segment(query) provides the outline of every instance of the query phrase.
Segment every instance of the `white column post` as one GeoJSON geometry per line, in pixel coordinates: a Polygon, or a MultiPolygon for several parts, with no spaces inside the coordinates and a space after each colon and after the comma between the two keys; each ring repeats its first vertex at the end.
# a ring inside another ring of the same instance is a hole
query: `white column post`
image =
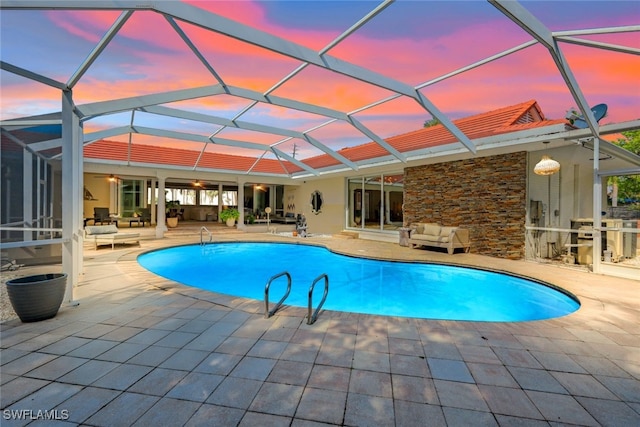
{"type": "Polygon", "coordinates": [[[120,197],[119,193],[120,187],[119,182],[119,178],[109,182],[110,195],[109,206],[109,212],[111,213],[121,215],[120,208],[120,197]]]}
{"type": "Polygon", "coordinates": [[[385,224],[389,224],[391,223],[390,218],[390,192],[391,191],[387,190],[384,192],[385,198],[385,209],[384,222],[385,224]]]}
{"type": "Polygon", "coordinates": [[[74,304],[73,297],[73,289],[77,284],[83,265],[83,237],[81,211],[82,213],[83,163],[83,149],[82,126],[78,117],[74,112],[74,104],[71,90],[65,90],[62,94],[62,199],[62,221],[63,229],[62,262],[63,272],[67,273],[67,287],[65,295],[65,302],[74,304]]]}
{"type": "Polygon", "coordinates": [[[238,194],[237,201],[238,205],[237,207],[240,214],[238,221],[237,228],[239,229],[244,228],[244,182],[238,179],[238,194]]]}
{"type": "Polygon", "coordinates": [[[151,214],[151,224],[157,224],[157,219],[156,208],[157,204],[156,193],[157,181],[154,177],[151,180],[151,195],[150,206],[149,206],[151,214]]]}
{"type": "Polygon", "coordinates": [[[593,273],[600,273],[601,267],[602,241],[602,233],[601,229],[602,225],[602,178],[599,172],[599,138],[594,136],[594,149],[593,172],[593,178],[594,182],[593,189],[593,247],[593,273]]]}
{"type": "Polygon", "coordinates": [[[223,191],[223,184],[219,182],[218,187],[218,205],[217,207],[218,211],[217,220],[220,224],[222,221],[220,215],[222,211],[223,205],[222,197],[223,191]]]}
{"type": "MultiPolygon", "coordinates": [[[[31,152],[23,148],[23,208],[22,206],[23,214],[22,216],[24,221],[29,221],[23,226],[28,227],[36,227],[33,223],[33,200],[34,196],[33,191],[33,156],[31,152]]],[[[23,231],[23,241],[29,241],[33,240],[33,231],[23,231]]]]}
{"type": "Polygon", "coordinates": [[[156,234],[156,238],[163,238],[164,234],[167,230],[167,227],[165,223],[165,211],[166,207],[165,194],[165,179],[167,179],[163,176],[158,178],[158,190],[157,211],[156,234]]]}

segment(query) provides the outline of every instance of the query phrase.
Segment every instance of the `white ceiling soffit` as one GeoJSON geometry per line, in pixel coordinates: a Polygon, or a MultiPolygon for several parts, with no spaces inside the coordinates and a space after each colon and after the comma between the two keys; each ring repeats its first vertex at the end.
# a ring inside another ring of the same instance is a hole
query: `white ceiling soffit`
{"type": "MultiPolygon", "coordinates": [[[[554,33],[516,1],[488,0],[494,7],[535,39],[474,63],[415,87],[327,54],[329,50],[348,37],[391,4],[389,0],[383,1],[322,49],[318,51],[187,4],[174,1],[156,1],[140,2],[136,0],[103,1],[97,0],[82,2],[73,0],[3,0],[0,9],[44,10],[51,9],[84,10],[113,10],[122,12],[67,81],[63,83],[0,60],[1,69],[61,90],[73,88],[136,10],[150,10],[162,14],[173,29],[219,84],[76,106],[81,119],[86,120],[119,112],[132,111],[131,124],[85,135],[85,142],[92,142],[115,135],[140,133],[185,140],[247,148],[261,152],[256,161],[268,152],[275,154],[277,159],[293,163],[307,172],[317,176],[320,172],[280,150],[277,145],[282,141],[271,144],[261,144],[215,137],[215,133],[208,137],[192,134],[134,125],[135,111],[183,119],[281,136],[287,139],[296,138],[304,141],[340,162],[342,166],[354,170],[373,161],[352,162],[309,134],[313,130],[339,120],[345,122],[390,153],[379,160],[407,163],[407,156],[393,148],[382,138],[355,118],[354,114],[403,96],[413,99],[443,125],[462,145],[452,149],[461,149],[476,154],[477,148],[419,89],[539,43],[547,48],[568,88],[588,124],[590,135],[600,137],[599,127],[574,76],[556,42],[560,41],[634,54],[640,53],[637,49],[586,40],[575,36],[601,33],[605,30],[579,30],[554,33]],[[251,44],[301,62],[299,66],[264,93],[228,85],[177,23],[183,22],[251,44]],[[393,95],[350,112],[341,112],[329,108],[271,95],[273,91],[310,64],[390,91],[393,95]],[[239,120],[240,116],[260,102],[325,117],[328,121],[304,132],[239,120]],[[217,95],[224,95],[247,99],[252,102],[231,120],[216,116],[160,106],[167,103],[217,95]]],[[[60,143],[59,139],[40,143],[32,148],[49,149],[60,143]]],[[[616,28],[610,32],[639,31],[639,26],[626,29],[616,28]]]]}

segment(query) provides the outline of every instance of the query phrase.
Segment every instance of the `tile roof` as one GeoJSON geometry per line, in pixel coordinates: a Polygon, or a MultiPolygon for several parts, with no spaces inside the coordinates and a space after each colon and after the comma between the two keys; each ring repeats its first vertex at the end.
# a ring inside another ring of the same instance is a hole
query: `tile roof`
{"type": "MultiPolygon", "coordinates": [[[[164,147],[120,142],[102,140],[85,146],[84,151],[85,158],[137,163],[192,167],[197,163],[198,168],[258,173],[271,174],[290,174],[303,171],[299,166],[285,160],[263,159],[257,161],[254,157],[205,152],[198,162],[200,151],[164,147]]],[[[562,123],[566,123],[565,119],[553,120],[546,120],[536,101],[530,100],[525,102],[453,121],[456,126],[471,140],[510,132],[562,123]]],[[[403,154],[422,149],[456,143],[457,139],[442,125],[435,125],[388,138],[386,142],[403,154]]],[[[388,152],[374,141],[364,144],[339,150],[338,153],[355,162],[388,156],[388,152]]],[[[300,160],[311,168],[320,169],[340,165],[340,162],[327,154],[300,160]]]]}
{"type": "Polygon", "coordinates": [[[165,165],[189,167],[196,165],[200,168],[246,172],[250,169],[254,172],[269,174],[280,174],[287,173],[281,162],[271,159],[262,159],[256,163],[256,159],[251,157],[207,152],[203,153],[199,161],[200,151],[173,148],[141,144],[129,144],[124,142],[101,140],[84,147],[84,157],[89,158],[119,162],[124,162],[128,161],[132,163],[165,165]]]}
{"type": "MultiPolygon", "coordinates": [[[[470,140],[531,128],[566,122],[566,120],[546,120],[535,99],[529,101],[453,121],[453,122],[470,140]]],[[[455,143],[457,139],[442,125],[422,128],[408,133],[391,137],[385,140],[400,152],[405,153],[426,148],[455,143]]],[[[365,144],[340,150],[337,152],[353,161],[366,160],[390,154],[375,142],[370,142],[365,144]]],[[[327,155],[323,155],[305,160],[306,163],[315,168],[321,168],[339,164],[336,160],[327,155]]]]}

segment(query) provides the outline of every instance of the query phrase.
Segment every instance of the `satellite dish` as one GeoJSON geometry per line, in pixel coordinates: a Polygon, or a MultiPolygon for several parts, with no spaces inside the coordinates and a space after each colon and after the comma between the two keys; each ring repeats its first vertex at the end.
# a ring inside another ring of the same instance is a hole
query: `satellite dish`
{"type": "MultiPolygon", "coordinates": [[[[578,115],[573,112],[569,112],[566,118],[568,119],[570,124],[575,128],[579,128],[580,129],[589,127],[586,121],[582,115],[578,115]]],[[[598,104],[591,108],[591,110],[597,122],[598,122],[606,115],[607,111],[607,104],[598,104]]]]}

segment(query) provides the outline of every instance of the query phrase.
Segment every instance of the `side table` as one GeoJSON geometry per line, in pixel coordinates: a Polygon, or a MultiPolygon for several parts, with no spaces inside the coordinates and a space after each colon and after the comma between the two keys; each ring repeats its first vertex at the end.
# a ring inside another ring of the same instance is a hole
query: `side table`
{"type": "Polygon", "coordinates": [[[412,230],[410,228],[402,227],[400,228],[399,229],[399,244],[400,246],[409,247],[410,230],[412,230]]]}

